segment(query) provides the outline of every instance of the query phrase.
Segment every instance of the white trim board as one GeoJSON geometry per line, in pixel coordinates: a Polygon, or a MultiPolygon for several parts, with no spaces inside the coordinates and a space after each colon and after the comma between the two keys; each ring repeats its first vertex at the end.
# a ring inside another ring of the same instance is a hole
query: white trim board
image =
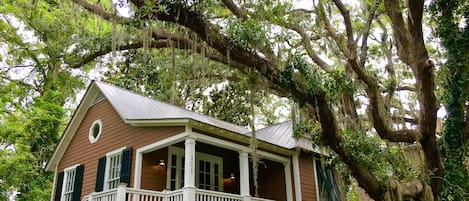
{"type": "Polygon", "coordinates": [[[169,147],[171,145],[178,143],[182,141],[188,136],[189,136],[188,132],[183,132],[170,137],[169,137],[151,144],[142,147],[137,149],[135,155],[135,159],[134,180],[134,188],[135,188],[139,189],[141,185],[141,172],[142,167],[143,153],[148,153],[165,147],[169,147]]]}
{"type": "MultiPolygon", "coordinates": [[[[243,151],[249,153],[252,151],[249,147],[231,142],[227,141],[217,138],[209,136],[194,132],[193,132],[189,135],[192,137],[197,141],[227,149],[235,151],[243,151]]],[[[267,159],[277,162],[282,163],[290,163],[290,161],[288,157],[281,156],[268,152],[260,150],[258,150],[257,153],[267,159]]]]}

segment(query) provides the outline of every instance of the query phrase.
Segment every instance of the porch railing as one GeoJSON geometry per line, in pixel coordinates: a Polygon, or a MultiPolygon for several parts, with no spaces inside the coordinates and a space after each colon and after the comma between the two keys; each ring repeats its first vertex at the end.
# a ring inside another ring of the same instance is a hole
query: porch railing
{"type": "MultiPolygon", "coordinates": [[[[130,188],[129,188],[124,185],[119,185],[118,188],[101,192],[93,193],[84,197],[81,201],[183,201],[183,189],[172,191],[163,191],[163,192],[130,188]]],[[[240,195],[221,192],[205,190],[199,189],[195,189],[195,201],[242,201],[245,199],[240,195]]],[[[256,201],[275,201],[268,199],[251,197],[247,200],[256,201]]]]}
{"type": "Polygon", "coordinates": [[[243,197],[239,195],[226,193],[214,191],[204,190],[200,189],[196,189],[196,201],[242,201],[243,199],[243,197]]]}
{"type": "Polygon", "coordinates": [[[146,190],[127,188],[126,195],[126,201],[182,201],[183,199],[182,189],[174,191],[162,192],[161,192],[146,190]]]}
{"type": "Polygon", "coordinates": [[[274,200],[262,198],[255,197],[251,197],[250,200],[253,201],[274,201],[274,200]]]}
{"type": "Polygon", "coordinates": [[[166,191],[162,192],[156,191],[146,190],[130,188],[120,186],[116,189],[114,189],[96,193],[93,193],[83,198],[82,201],[119,201],[123,200],[128,201],[183,201],[183,193],[182,189],[177,190],[173,191],[166,191]]]}

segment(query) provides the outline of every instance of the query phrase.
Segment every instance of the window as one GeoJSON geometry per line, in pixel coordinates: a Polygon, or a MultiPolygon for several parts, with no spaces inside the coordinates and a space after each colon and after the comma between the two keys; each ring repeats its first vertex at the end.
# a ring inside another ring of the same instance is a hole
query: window
{"type": "Polygon", "coordinates": [[[222,171],[223,158],[219,157],[208,154],[202,153],[196,153],[196,186],[200,189],[210,190],[217,191],[223,191],[222,178],[220,174],[223,170],[222,171]]]}
{"type": "Polygon", "coordinates": [[[314,160],[317,179],[317,185],[318,185],[317,189],[319,198],[318,199],[326,201],[339,201],[341,200],[340,196],[340,192],[334,176],[332,168],[328,165],[323,163],[319,160],[314,160]]]}
{"type": "Polygon", "coordinates": [[[59,173],[57,178],[57,182],[55,190],[55,197],[54,201],[80,201],[82,183],[83,179],[84,167],[83,165],[75,165],[64,169],[64,171],[59,173]]]}
{"type": "MultiPolygon", "coordinates": [[[[223,166],[223,158],[216,156],[208,154],[196,152],[196,173],[195,184],[198,188],[202,189],[218,191],[223,191],[222,178],[223,166]]],[[[185,160],[184,153],[185,153],[184,149],[177,147],[172,147],[172,146],[168,148],[168,164],[169,164],[167,172],[168,177],[167,181],[167,185],[170,190],[175,190],[184,187],[184,170],[185,160]]]]}
{"type": "Polygon", "coordinates": [[[120,178],[120,174],[122,162],[121,157],[122,159],[122,152],[121,152],[108,156],[107,173],[106,185],[106,189],[110,189],[117,188],[117,186],[119,183],[120,178]]]}
{"type": "Polygon", "coordinates": [[[182,188],[184,185],[184,168],[185,162],[184,153],[184,149],[170,146],[168,149],[168,163],[169,165],[167,171],[167,175],[171,175],[168,177],[167,184],[170,190],[174,190],[182,188]]]}
{"type": "Polygon", "coordinates": [[[102,121],[99,119],[93,122],[89,130],[89,139],[90,143],[96,143],[99,138],[102,132],[102,121]]]}
{"type": "Polygon", "coordinates": [[[74,167],[71,169],[65,170],[64,177],[64,183],[62,193],[63,191],[62,200],[63,201],[72,201],[72,197],[73,195],[75,178],[76,172],[76,168],[74,167]]]}
{"type": "Polygon", "coordinates": [[[132,152],[132,147],[124,147],[108,153],[104,156],[99,159],[98,164],[98,169],[97,171],[95,191],[99,192],[110,189],[117,188],[118,184],[122,182],[128,184],[130,183],[130,172],[132,152]]]}

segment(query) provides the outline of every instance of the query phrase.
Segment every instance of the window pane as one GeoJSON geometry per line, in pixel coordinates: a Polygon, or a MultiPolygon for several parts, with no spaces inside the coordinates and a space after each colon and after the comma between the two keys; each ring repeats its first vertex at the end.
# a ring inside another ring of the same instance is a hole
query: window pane
{"type": "Polygon", "coordinates": [[[201,184],[205,184],[205,180],[204,173],[200,172],[202,173],[199,173],[199,183],[201,184]]]}
{"type": "Polygon", "coordinates": [[[117,153],[119,154],[115,154],[108,157],[109,165],[109,170],[107,170],[108,172],[107,189],[110,189],[117,188],[118,182],[119,184],[120,177],[121,163],[122,153],[117,153]]]}
{"type": "Polygon", "coordinates": [[[171,170],[171,179],[176,179],[176,171],[177,173],[176,167],[172,167],[171,170]]]}
{"type": "Polygon", "coordinates": [[[184,173],[185,161],[185,157],[183,157],[185,156],[181,157],[181,187],[184,187],[184,173]]]}
{"type": "Polygon", "coordinates": [[[207,173],[206,172],[205,177],[206,184],[210,186],[210,175],[211,174],[207,173]]]}
{"type": "Polygon", "coordinates": [[[65,176],[64,185],[63,200],[67,201],[71,201],[73,192],[74,190],[74,186],[76,171],[76,169],[70,169],[72,170],[68,170],[65,172],[65,176]]]}
{"type": "Polygon", "coordinates": [[[177,162],[177,156],[174,154],[172,154],[171,157],[171,166],[176,166],[177,162]]]}
{"type": "Polygon", "coordinates": [[[204,161],[201,160],[199,163],[199,171],[203,172],[204,170],[204,161]]]}

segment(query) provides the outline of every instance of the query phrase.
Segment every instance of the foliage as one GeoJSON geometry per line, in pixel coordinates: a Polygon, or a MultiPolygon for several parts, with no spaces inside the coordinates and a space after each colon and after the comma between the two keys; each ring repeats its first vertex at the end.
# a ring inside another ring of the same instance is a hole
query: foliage
{"type": "Polygon", "coordinates": [[[311,137],[313,147],[319,147],[320,143],[320,137],[321,129],[320,125],[316,122],[312,120],[302,120],[304,121],[296,122],[293,126],[293,133],[295,138],[306,137],[311,137]]]}
{"type": "Polygon", "coordinates": [[[232,21],[228,24],[227,33],[232,39],[234,43],[239,45],[247,49],[251,49],[253,50],[260,46],[264,46],[268,42],[263,33],[265,32],[261,26],[251,19],[247,21],[240,22],[236,21],[232,21]]]}
{"type": "Polygon", "coordinates": [[[467,21],[469,17],[469,7],[460,1],[436,0],[432,2],[430,10],[434,18],[434,22],[437,28],[436,34],[441,40],[446,52],[447,59],[443,66],[442,74],[444,77],[443,83],[444,91],[441,98],[444,102],[447,113],[441,148],[444,156],[444,162],[446,171],[445,178],[445,187],[441,194],[444,200],[461,200],[466,199],[469,195],[469,168],[465,162],[469,155],[468,149],[469,145],[467,133],[467,119],[469,115],[466,109],[469,96],[466,89],[469,85],[468,74],[469,76],[469,58],[467,57],[469,42],[469,29],[467,21]]]}
{"type": "Polygon", "coordinates": [[[76,33],[87,32],[85,21],[90,19],[83,15],[78,21],[72,20],[70,3],[65,7],[60,7],[55,1],[4,1],[0,6],[0,47],[7,52],[3,56],[0,72],[2,76],[0,86],[1,95],[0,100],[0,128],[0,161],[0,178],[2,178],[0,185],[0,200],[8,200],[16,197],[16,200],[50,200],[53,176],[51,173],[45,172],[44,167],[51,156],[58,142],[69,113],[64,107],[66,103],[74,100],[75,92],[84,86],[81,80],[69,69],[63,68],[63,61],[71,57],[67,54],[76,41],[70,40],[76,33]]]}
{"type": "Polygon", "coordinates": [[[346,143],[342,144],[347,150],[350,150],[355,159],[359,161],[371,170],[374,170],[374,174],[382,181],[386,181],[390,178],[394,178],[400,180],[409,180],[418,176],[416,172],[410,168],[410,161],[404,155],[402,148],[397,145],[387,144],[375,134],[369,135],[347,131],[345,130],[344,135],[347,139],[346,143]]]}

